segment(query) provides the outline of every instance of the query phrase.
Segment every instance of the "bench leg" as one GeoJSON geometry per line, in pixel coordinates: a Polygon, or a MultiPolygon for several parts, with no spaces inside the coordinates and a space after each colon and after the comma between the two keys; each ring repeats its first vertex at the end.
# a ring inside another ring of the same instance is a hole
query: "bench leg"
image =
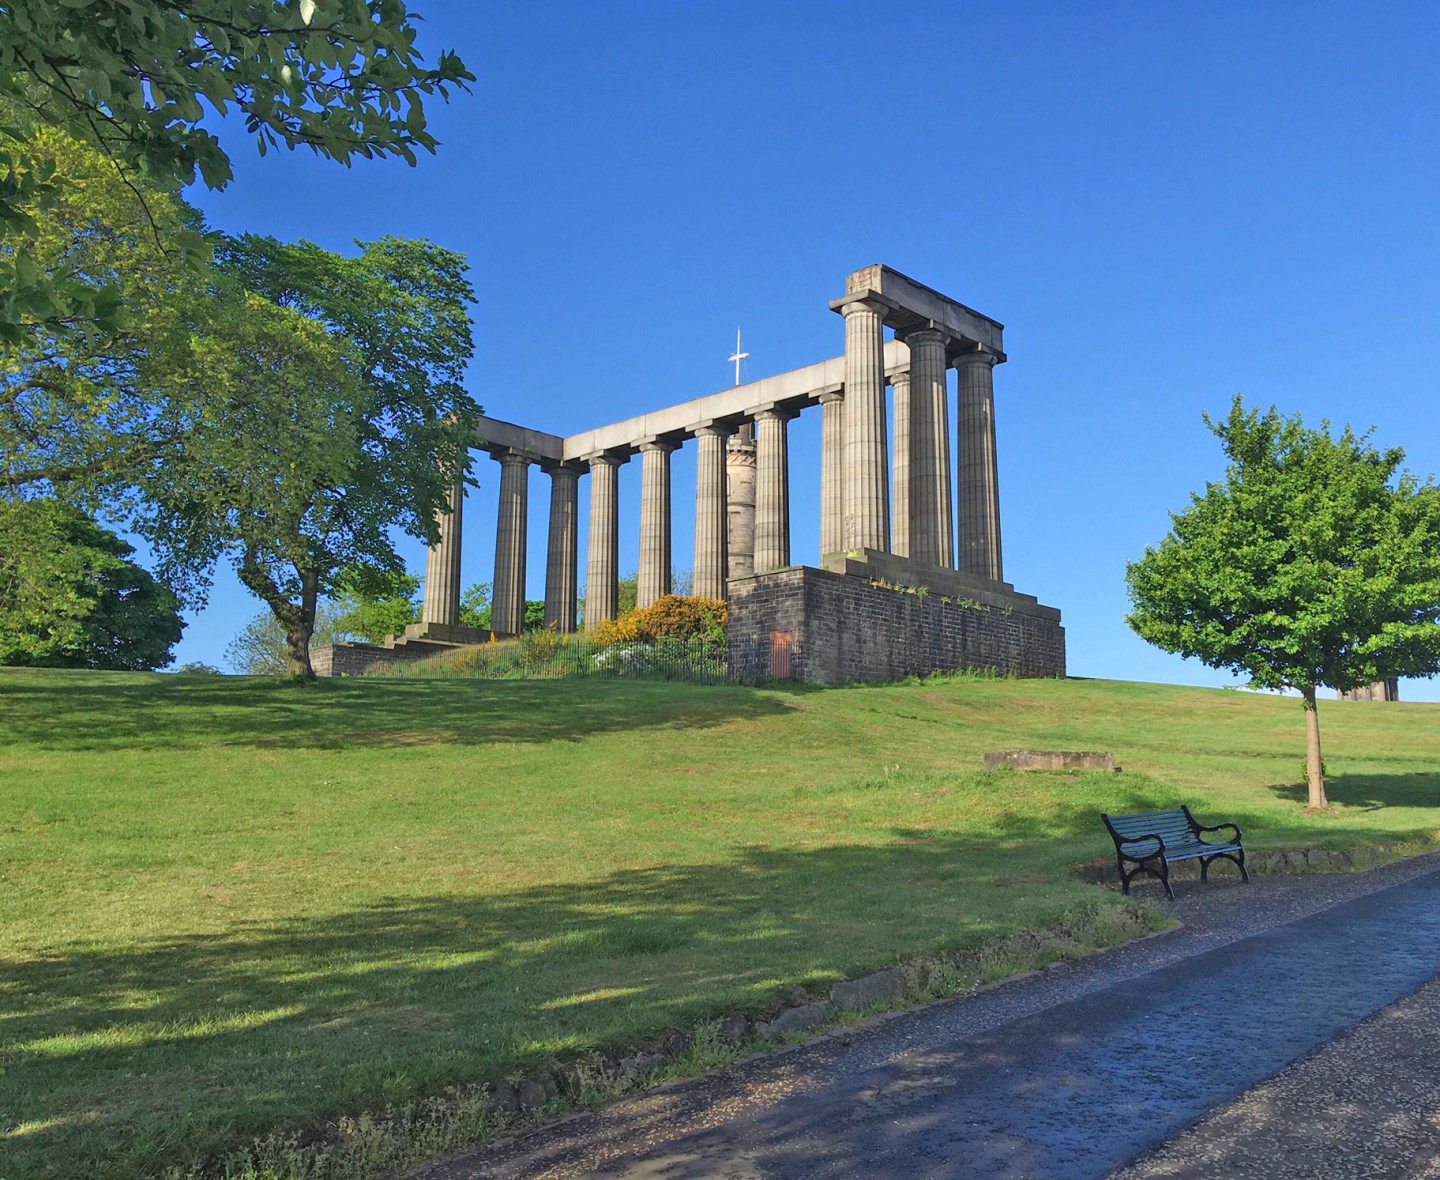
{"type": "Polygon", "coordinates": [[[1168,863],[1163,857],[1160,857],[1161,873],[1161,880],[1171,901],[1175,900],[1175,896],[1169,880],[1168,863]]]}
{"type": "Polygon", "coordinates": [[[1208,880],[1208,866],[1218,859],[1229,859],[1238,866],[1241,875],[1242,883],[1249,883],[1250,879],[1244,863],[1244,854],[1243,849],[1237,853],[1224,853],[1209,857],[1200,858],[1200,874],[1202,882],[1208,880]]]}

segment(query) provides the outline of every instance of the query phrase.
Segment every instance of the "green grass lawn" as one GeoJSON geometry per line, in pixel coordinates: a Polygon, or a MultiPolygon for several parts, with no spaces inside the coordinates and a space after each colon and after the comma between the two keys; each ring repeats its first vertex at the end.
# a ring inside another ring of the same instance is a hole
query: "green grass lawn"
{"type": "Polygon", "coordinates": [[[1116,682],[949,679],[911,685],[827,690],[718,688],[608,681],[350,680],[301,687],[261,680],[3,670],[0,694],[0,1177],[129,1177],[192,1160],[276,1127],[300,1127],[691,1021],[736,1007],[759,1011],[795,989],[1118,904],[1117,896],[1070,879],[1066,866],[1110,850],[1096,813],[1190,802],[1203,820],[1237,819],[1252,847],[1355,843],[1440,830],[1440,705],[1321,702],[1333,814],[1303,811],[1303,718],[1295,699],[1116,682]],[[1074,775],[979,771],[982,750],[1005,747],[1114,749],[1123,773],[1074,775]]]}

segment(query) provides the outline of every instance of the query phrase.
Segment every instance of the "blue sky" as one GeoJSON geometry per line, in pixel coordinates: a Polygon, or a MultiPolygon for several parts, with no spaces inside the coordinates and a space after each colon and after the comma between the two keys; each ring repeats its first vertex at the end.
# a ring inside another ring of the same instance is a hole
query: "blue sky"
{"type": "MultiPolygon", "coordinates": [[[[1009,362],[995,371],[1006,579],[1064,612],[1071,674],[1211,684],[1228,678],[1149,648],[1125,628],[1124,565],[1167,531],[1167,514],[1222,468],[1200,412],[1225,410],[1234,393],[1318,420],[1375,428],[1378,443],[1403,445],[1417,474],[1440,470],[1440,92],[1440,9],[1428,4],[745,4],[471,4],[419,0],[424,49],[457,48],[480,82],[432,115],[440,152],[412,169],[394,161],[343,167],[298,153],[259,158],[237,126],[225,130],[237,178],[222,194],[191,193],[218,228],[310,239],[335,250],[384,233],[429,237],[469,255],[477,294],[471,390],[490,414],[563,435],[721,388],[733,379],[726,359],[740,325],[755,378],[843,352],[843,322],[826,308],[850,270],[880,260],[1004,322],[1009,362]]],[[[819,412],[791,425],[793,559],[817,559],[819,412]]],[[[221,663],[225,644],[259,605],[222,572],[208,609],[193,616],[178,658],[221,663]]],[[[481,454],[464,524],[466,582],[491,580],[498,467],[481,454]]],[[[676,564],[691,563],[694,444],[675,456],[676,564]]],[[[547,477],[532,474],[529,593],[542,597],[547,477]]],[[[639,471],[638,461],[621,470],[623,568],[636,565],[639,471]]],[[[1440,683],[1404,685],[1408,698],[1440,699],[1440,683]]],[[[412,570],[423,572],[423,547],[408,545],[412,570]]]]}

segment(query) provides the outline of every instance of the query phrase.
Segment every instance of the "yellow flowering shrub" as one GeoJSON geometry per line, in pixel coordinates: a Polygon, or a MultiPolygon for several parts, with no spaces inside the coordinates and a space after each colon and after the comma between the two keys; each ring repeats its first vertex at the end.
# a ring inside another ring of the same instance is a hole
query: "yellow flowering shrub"
{"type": "Polygon", "coordinates": [[[728,619],[727,604],[722,600],[701,596],[672,595],[664,595],[648,607],[632,609],[613,620],[604,621],[594,633],[595,641],[605,644],[672,638],[685,640],[710,636],[727,625],[728,619]]]}

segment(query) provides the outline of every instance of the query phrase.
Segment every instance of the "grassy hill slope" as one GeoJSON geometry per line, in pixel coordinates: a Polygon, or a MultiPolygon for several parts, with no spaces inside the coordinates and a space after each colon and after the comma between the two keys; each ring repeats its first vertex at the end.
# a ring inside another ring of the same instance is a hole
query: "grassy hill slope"
{"type": "Polygon", "coordinates": [[[758,1012],[794,988],[1118,905],[1118,896],[1072,880],[1065,867],[1110,850],[1096,812],[1190,803],[1203,820],[1238,820],[1252,848],[1349,844],[1440,830],[1440,705],[1321,702],[1333,814],[1304,813],[1302,716],[1298,701],[1249,694],[1114,682],[939,679],[920,684],[821,691],[574,681],[348,680],[301,687],[261,680],[0,670],[0,1176],[139,1176],[269,1130],[398,1101],[738,1007],[758,1012]],[[983,773],[981,752],[1006,746],[1113,749],[1124,771],[1113,775],[983,773]]]}

